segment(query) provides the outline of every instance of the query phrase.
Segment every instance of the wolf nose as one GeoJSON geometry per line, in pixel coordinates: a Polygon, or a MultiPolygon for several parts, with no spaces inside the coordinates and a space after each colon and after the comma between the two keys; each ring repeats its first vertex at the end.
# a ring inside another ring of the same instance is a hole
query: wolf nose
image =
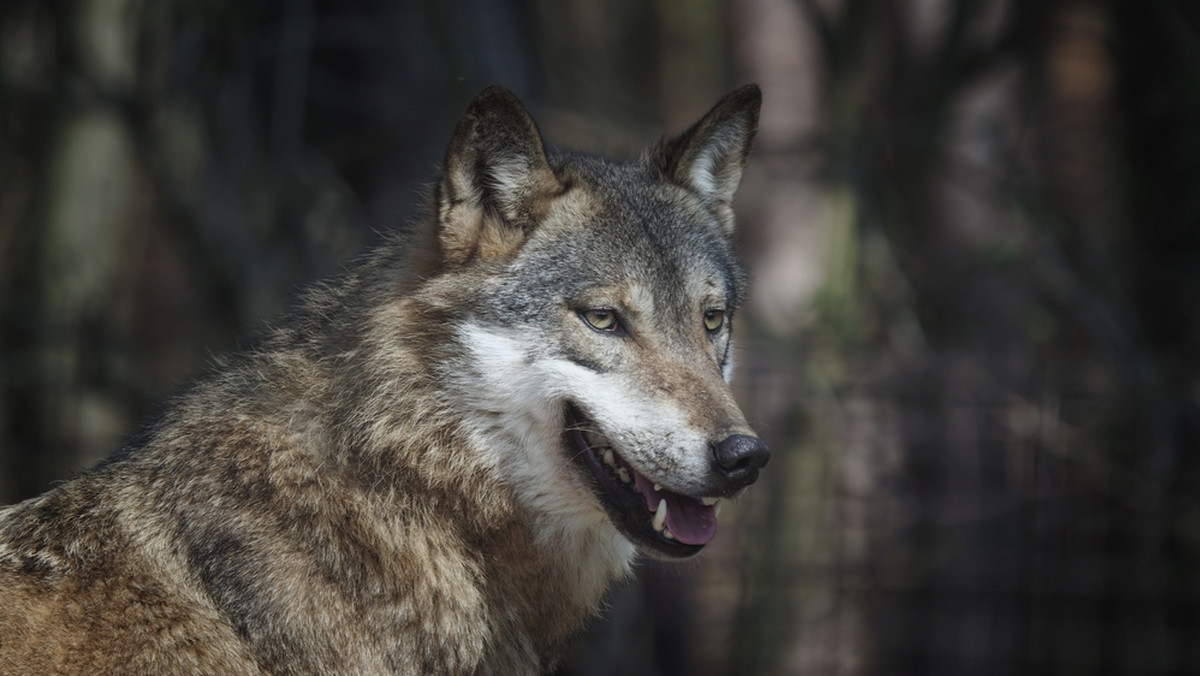
{"type": "Polygon", "coordinates": [[[755,436],[734,434],[712,446],[717,471],[730,483],[739,486],[746,486],[756,481],[759,469],[766,465],[770,457],[769,449],[761,439],[755,436]]]}

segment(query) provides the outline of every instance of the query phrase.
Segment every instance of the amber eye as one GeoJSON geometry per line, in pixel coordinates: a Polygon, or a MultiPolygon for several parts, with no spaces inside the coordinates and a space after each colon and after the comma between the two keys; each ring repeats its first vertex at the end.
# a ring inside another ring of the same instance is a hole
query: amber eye
{"type": "Polygon", "coordinates": [[[724,324],[725,318],[725,311],[718,309],[709,309],[704,312],[704,324],[706,329],[710,332],[714,332],[721,328],[724,324]]]}
{"type": "Polygon", "coordinates": [[[616,312],[610,309],[588,309],[580,312],[580,314],[587,323],[593,328],[600,331],[614,331],[618,328],[616,312]]]}

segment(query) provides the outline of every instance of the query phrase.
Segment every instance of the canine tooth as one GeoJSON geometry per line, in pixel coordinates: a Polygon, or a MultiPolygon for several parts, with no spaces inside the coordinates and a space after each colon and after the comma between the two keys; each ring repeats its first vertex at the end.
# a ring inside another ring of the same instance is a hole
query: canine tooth
{"type": "Polygon", "coordinates": [[[665,522],[668,509],[667,504],[667,500],[663,499],[659,503],[653,519],[653,526],[656,531],[661,532],[665,530],[665,522]]]}
{"type": "Polygon", "coordinates": [[[723,503],[719,501],[715,503],[714,508],[714,516],[719,516],[721,509],[723,503]]]}
{"type": "Polygon", "coordinates": [[[627,470],[623,467],[618,469],[618,475],[622,482],[626,483],[630,483],[632,480],[627,470]]]}
{"type": "Polygon", "coordinates": [[[706,506],[713,506],[719,502],[719,498],[707,497],[702,497],[701,502],[706,506]]]}
{"type": "Polygon", "coordinates": [[[670,540],[674,539],[674,537],[670,530],[664,527],[662,534],[666,539],[670,540]]]}
{"type": "Polygon", "coordinates": [[[615,466],[615,461],[614,454],[612,450],[613,449],[605,448],[602,455],[604,463],[610,466],[615,466]]]}

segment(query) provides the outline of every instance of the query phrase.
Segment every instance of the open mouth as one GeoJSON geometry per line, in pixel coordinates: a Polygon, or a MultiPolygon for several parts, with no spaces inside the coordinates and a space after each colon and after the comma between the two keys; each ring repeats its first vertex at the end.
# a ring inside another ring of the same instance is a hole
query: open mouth
{"type": "Polygon", "coordinates": [[[675,558],[687,557],[696,553],[715,536],[718,506],[717,498],[697,498],[670,491],[639,472],[618,453],[612,445],[574,405],[568,405],[566,415],[566,439],[573,456],[590,470],[596,484],[597,492],[614,524],[635,543],[652,552],[675,558]]]}

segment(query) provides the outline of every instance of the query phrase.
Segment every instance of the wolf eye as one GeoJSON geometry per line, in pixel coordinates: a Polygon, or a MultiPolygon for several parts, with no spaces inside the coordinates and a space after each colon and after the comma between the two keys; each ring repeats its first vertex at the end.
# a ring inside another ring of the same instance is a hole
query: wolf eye
{"type": "Polygon", "coordinates": [[[589,309],[580,311],[580,315],[589,326],[599,331],[613,332],[619,328],[617,322],[617,316],[615,311],[610,309],[589,309]]]}
{"type": "Polygon", "coordinates": [[[709,309],[704,312],[704,324],[707,331],[714,332],[721,328],[724,324],[725,318],[725,311],[718,309],[709,309]]]}

